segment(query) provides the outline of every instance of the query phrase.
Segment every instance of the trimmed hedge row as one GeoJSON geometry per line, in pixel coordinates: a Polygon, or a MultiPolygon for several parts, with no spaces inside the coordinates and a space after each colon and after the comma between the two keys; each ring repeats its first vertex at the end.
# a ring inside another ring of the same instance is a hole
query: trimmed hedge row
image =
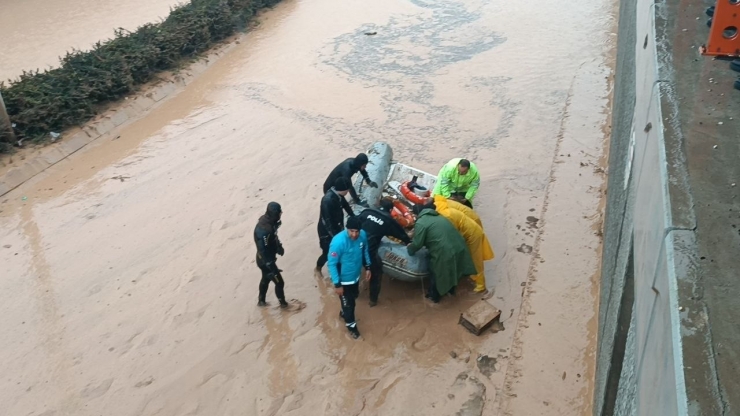
{"type": "MultiPolygon", "coordinates": [[[[156,24],[145,24],[132,33],[121,29],[117,30],[113,39],[95,44],[92,50],[85,52],[75,50],[66,54],[61,60],[61,67],[43,71],[26,72],[8,85],[0,81],[0,89],[18,139],[41,139],[52,131],[58,132],[66,128],[83,123],[93,117],[100,105],[120,99],[135,90],[137,86],[152,80],[157,73],[175,68],[185,60],[197,56],[218,42],[246,27],[247,22],[262,8],[272,6],[281,0],[193,0],[187,4],[173,8],[166,20],[156,24]]],[[[0,137],[0,152],[10,150],[10,137],[0,137]]]]}

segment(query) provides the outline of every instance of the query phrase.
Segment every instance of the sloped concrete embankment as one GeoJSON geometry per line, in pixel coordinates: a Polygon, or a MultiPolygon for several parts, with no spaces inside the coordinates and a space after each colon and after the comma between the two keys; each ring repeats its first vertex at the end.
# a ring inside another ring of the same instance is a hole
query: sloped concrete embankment
{"type": "MultiPolygon", "coordinates": [[[[235,47],[239,43],[231,42],[217,47],[203,59],[198,60],[176,74],[169,76],[165,76],[163,80],[143,89],[115,105],[107,111],[78,129],[73,129],[63,132],[61,139],[56,142],[24,156],[24,160],[20,160],[0,171],[0,198],[8,193],[86,146],[107,138],[114,139],[113,133],[123,126],[146,115],[156,107],[174,96],[213,64],[219,57],[235,47]]],[[[17,159],[19,157],[12,157],[8,160],[17,159]]],[[[235,38],[240,39],[244,34],[235,38]]]]}

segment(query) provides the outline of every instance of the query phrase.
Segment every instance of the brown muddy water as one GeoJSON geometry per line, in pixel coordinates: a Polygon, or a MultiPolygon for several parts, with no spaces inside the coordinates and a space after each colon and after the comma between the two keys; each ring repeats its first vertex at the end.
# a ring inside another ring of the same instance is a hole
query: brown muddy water
{"type": "MultiPolygon", "coordinates": [[[[262,16],[261,25],[182,91],[144,116],[58,164],[0,200],[0,356],[0,406],[7,415],[456,415],[590,415],[596,329],[601,206],[604,178],[600,165],[608,136],[616,6],[613,2],[432,0],[356,2],[288,0],[262,16]],[[451,157],[467,156],[478,164],[483,182],[476,204],[498,257],[486,265],[488,287],[496,293],[489,301],[502,311],[503,331],[474,336],[457,324],[460,313],[477,301],[469,283],[436,306],[425,303],[421,285],[385,280],[378,307],[368,308],[366,289],[359,296],[357,314],[362,340],[351,340],[338,317],[339,304],[329,284],[311,273],[319,250],[315,228],[322,181],[334,165],[378,140],[389,141],[397,159],[434,173],[451,157]],[[259,273],[254,264],[253,227],[271,199],[283,204],[285,257],[279,259],[292,309],[282,312],[270,292],[271,308],[256,308],[259,273]]],[[[93,6],[79,13],[98,13],[93,6]]]]}
{"type": "Polygon", "coordinates": [[[59,57],[72,49],[87,50],[96,42],[113,37],[115,28],[122,28],[132,31],[145,23],[154,22],[167,17],[172,6],[183,2],[172,0],[5,0],[0,0],[0,38],[2,42],[0,49],[0,81],[17,78],[24,71],[41,70],[59,66],[59,57]]]}

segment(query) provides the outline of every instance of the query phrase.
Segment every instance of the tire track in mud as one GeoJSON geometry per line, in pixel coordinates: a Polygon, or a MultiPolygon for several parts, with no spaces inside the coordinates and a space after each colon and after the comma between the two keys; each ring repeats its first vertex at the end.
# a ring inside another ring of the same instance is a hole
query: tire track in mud
{"type": "Polygon", "coordinates": [[[539,217],[527,217],[528,222],[537,223],[537,231],[531,250],[525,285],[503,386],[503,394],[498,404],[502,415],[514,415],[525,411],[540,414],[590,414],[593,352],[595,345],[593,321],[598,314],[598,283],[594,278],[599,269],[601,237],[598,231],[604,178],[598,169],[593,169],[593,164],[598,163],[608,138],[604,129],[608,119],[604,110],[609,104],[609,68],[600,59],[591,59],[581,63],[572,79],[557,133],[547,184],[539,217]],[[582,97],[597,97],[595,105],[582,97]],[[577,204],[570,203],[574,195],[579,195],[577,204]],[[577,241],[563,236],[580,235],[577,241]],[[530,326],[531,316],[539,316],[530,326]]]}
{"type": "Polygon", "coordinates": [[[536,268],[540,261],[539,253],[542,240],[542,236],[547,225],[547,215],[552,187],[555,180],[555,175],[560,157],[560,149],[565,136],[566,122],[570,116],[569,111],[572,101],[575,84],[578,74],[575,74],[569,88],[565,102],[558,132],[549,174],[550,179],[547,183],[542,208],[540,212],[536,235],[532,247],[531,255],[516,326],[510,349],[509,357],[502,390],[502,394],[498,395],[494,404],[497,410],[504,415],[511,416],[507,409],[510,399],[515,396],[512,392],[513,383],[522,374],[518,364],[523,357],[522,351],[523,347],[522,334],[528,326],[528,318],[531,311],[530,297],[533,292],[532,285],[537,281],[536,268]]]}
{"type": "MultiPolygon", "coordinates": [[[[76,391],[77,382],[73,367],[78,361],[67,344],[67,336],[63,319],[65,315],[61,311],[57,299],[57,291],[42,241],[42,234],[38,223],[34,216],[33,205],[23,205],[21,212],[21,227],[28,240],[32,257],[31,261],[33,272],[31,285],[41,323],[40,328],[43,332],[41,336],[48,363],[49,375],[57,401],[48,403],[62,414],[70,412],[79,407],[81,397],[94,395],[93,390],[98,397],[110,388],[111,380],[103,390],[91,388],[89,383],[80,393],[76,391]]],[[[55,414],[55,410],[49,409],[50,414],[55,414]]]]}

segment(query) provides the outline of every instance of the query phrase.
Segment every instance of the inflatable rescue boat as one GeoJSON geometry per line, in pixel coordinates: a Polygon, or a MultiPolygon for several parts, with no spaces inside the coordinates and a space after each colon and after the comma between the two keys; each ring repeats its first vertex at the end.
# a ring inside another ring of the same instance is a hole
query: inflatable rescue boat
{"type": "MultiPolygon", "coordinates": [[[[405,229],[411,235],[415,218],[411,212],[411,208],[416,204],[422,203],[431,196],[431,191],[436,183],[436,176],[393,160],[393,153],[391,147],[385,142],[376,142],[367,151],[369,161],[366,170],[370,178],[379,184],[379,188],[373,188],[365,184],[361,175],[357,175],[354,185],[360,197],[367,202],[369,207],[377,209],[381,198],[391,198],[394,203],[394,209],[392,215],[405,229]]],[[[428,251],[424,248],[412,256],[408,254],[406,246],[401,243],[384,237],[381,243],[378,254],[383,262],[383,272],[391,278],[411,282],[419,281],[429,276],[428,251]]],[[[358,215],[365,207],[353,204],[353,209],[358,215]]]]}

